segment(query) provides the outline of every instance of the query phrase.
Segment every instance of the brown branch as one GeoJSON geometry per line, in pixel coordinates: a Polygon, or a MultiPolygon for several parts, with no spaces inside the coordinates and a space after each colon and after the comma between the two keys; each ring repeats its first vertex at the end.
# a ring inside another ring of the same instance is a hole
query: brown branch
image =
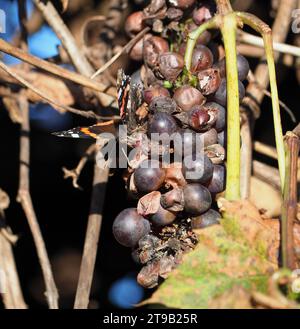
{"type": "Polygon", "coordinates": [[[27,219],[33,237],[42,271],[45,282],[46,290],[45,294],[48,302],[49,308],[54,309],[58,309],[58,295],[52,272],[50,263],[42,235],[34,209],[30,193],[29,181],[30,151],[30,143],[29,136],[30,132],[29,117],[29,108],[27,99],[21,94],[19,99],[21,111],[23,117],[22,120],[20,142],[20,172],[18,196],[17,200],[20,202],[27,219]]]}
{"type": "MultiPolygon", "coordinates": [[[[282,250],[283,266],[292,269],[296,269],[296,261],[294,249],[294,233],[293,235],[294,222],[296,221],[297,211],[297,167],[299,150],[300,146],[299,137],[295,133],[291,132],[287,132],[285,139],[286,161],[286,171],[283,200],[281,224],[282,250]]],[[[296,133],[298,128],[295,129],[296,133]]]]}
{"type": "Polygon", "coordinates": [[[247,114],[243,112],[241,112],[242,123],[241,128],[241,158],[244,160],[241,162],[240,175],[241,173],[240,180],[241,198],[246,199],[250,196],[250,183],[252,167],[252,138],[251,133],[250,122],[249,118],[247,114]]]}
{"type": "Polygon", "coordinates": [[[93,74],[92,73],[91,79],[93,79],[95,78],[102,73],[112,65],[124,52],[127,52],[128,53],[132,48],[150,29],[151,28],[147,27],[140,32],[131,40],[119,51],[108,61],[100,68],[93,74]]]}
{"type": "Polygon", "coordinates": [[[72,72],[56,65],[29,54],[11,45],[2,39],[0,39],[0,50],[25,62],[55,75],[61,78],[69,80],[74,82],[80,85],[91,89],[98,92],[106,97],[108,102],[112,103],[115,99],[116,95],[114,92],[110,95],[108,89],[106,95],[106,86],[100,82],[92,80],[89,78],[75,72],[72,72]]]}
{"type": "MultiPolygon", "coordinates": [[[[55,8],[52,3],[53,2],[48,1],[46,2],[38,0],[34,0],[34,2],[37,7],[42,13],[45,19],[54,31],[58,37],[61,41],[71,60],[76,69],[83,75],[87,77],[91,76],[94,72],[93,68],[86,58],[81,50],[77,45],[75,39],[70,31],[63,21],[55,8]]],[[[99,100],[102,106],[110,106],[115,100],[100,93],[96,94],[96,96],[99,100]]]]}
{"type": "MultiPolygon", "coordinates": [[[[292,15],[292,11],[296,6],[296,0],[281,0],[280,3],[276,17],[276,18],[272,27],[272,34],[274,42],[284,42],[286,38],[289,31],[290,23],[292,15]]],[[[253,83],[250,83],[247,89],[247,93],[251,96],[246,96],[243,101],[243,105],[250,108],[253,113],[255,118],[258,118],[260,115],[260,111],[259,106],[263,100],[264,94],[263,90],[253,83]]],[[[256,67],[255,73],[254,71],[255,80],[259,82],[263,89],[267,88],[269,84],[269,77],[267,64],[263,61],[256,67]]],[[[275,53],[274,57],[277,62],[280,53],[275,53]]]]}
{"type": "MultiPolygon", "coordinates": [[[[79,278],[74,305],[75,309],[87,308],[89,303],[89,299],[97,252],[97,247],[100,234],[102,218],[102,210],[104,202],[106,184],[108,179],[109,169],[100,169],[95,163],[94,168],[93,190],[91,202],[90,213],[88,220],[88,224],[85,239],[84,249],[81,264],[79,278]]],[[[109,9],[108,20],[102,34],[103,39],[102,41],[105,45],[105,40],[112,40],[121,26],[122,11],[117,9],[126,1],[122,0],[112,0],[108,9],[109,9]]],[[[106,50],[110,52],[112,43],[108,42],[106,45],[106,50]]],[[[100,61],[100,65],[104,65],[104,53],[100,61]]]]}
{"type": "Polygon", "coordinates": [[[38,89],[35,87],[30,83],[16,73],[10,68],[2,62],[0,60],[0,68],[1,68],[7,73],[17,80],[22,84],[31,90],[44,100],[55,108],[59,109],[60,110],[67,111],[87,118],[91,118],[99,120],[105,120],[118,119],[118,116],[110,117],[106,117],[100,116],[96,114],[92,111],[84,111],[76,109],[75,108],[58,103],[43,92],[38,89]]]}
{"type": "MultiPolygon", "coordinates": [[[[252,71],[250,69],[250,71],[247,78],[250,83],[253,83],[257,85],[257,87],[261,89],[265,96],[269,97],[270,98],[272,97],[270,92],[267,90],[262,86],[260,84],[255,78],[255,77],[252,71]]],[[[285,110],[290,117],[291,120],[295,123],[297,122],[296,118],[293,112],[284,102],[279,99],[279,104],[282,109],[285,110]]]]}
{"type": "Polygon", "coordinates": [[[272,186],[278,190],[282,189],[281,188],[279,173],[278,169],[255,160],[253,162],[253,175],[267,183],[272,186]]]}
{"type": "Polygon", "coordinates": [[[3,272],[5,276],[5,292],[2,296],[4,305],[6,309],[26,309],[27,306],[24,300],[21,288],[17,271],[12,247],[11,242],[7,240],[5,236],[0,232],[0,248],[1,254],[0,263],[0,267],[3,272]]]}
{"type": "Polygon", "coordinates": [[[78,180],[82,170],[84,167],[86,163],[93,153],[97,151],[98,147],[97,148],[97,144],[93,144],[88,147],[88,148],[81,159],[80,160],[78,164],[75,168],[71,170],[64,167],[62,168],[64,173],[64,177],[65,179],[70,178],[72,178],[72,183],[74,187],[74,188],[81,189],[81,188],[78,184],[78,180]]]}
{"type": "Polygon", "coordinates": [[[100,233],[102,221],[102,215],[104,200],[106,185],[109,173],[109,169],[100,169],[95,163],[94,170],[94,176],[92,197],[85,241],[84,248],[80,270],[79,279],[76,294],[74,306],[75,309],[84,309],[88,308],[89,298],[92,282],[95,264],[100,233]]]}
{"type": "MultiPolygon", "coordinates": [[[[19,65],[14,66],[10,66],[9,69],[33,85],[38,90],[63,106],[72,106],[73,104],[77,104],[85,109],[88,108],[93,109],[97,108],[95,104],[91,102],[87,102],[87,99],[84,95],[83,89],[78,85],[70,81],[66,81],[54,75],[33,70],[27,71],[19,65]]],[[[2,71],[0,77],[0,82],[4,84],[0,88],[0,96],[17,99],[17,93],[12,92],[10,88],[4,86],[14,84],[24,87],[19,81],[4,71],[2,71]]],[[[25,93],[29,101],[34,103],[43,101],[45,100],[30,89],[26,89],[25,93]]],[[[64,113],[66,110],[62,110],[64,113]]]]}
{"type": "MultiPolygon", "coordinates": [[[[104,200],[104,195],[106,183],[108,179],[108,169],[104,170],[100,170],[95,163],[93,187],[90,215],[88,221],[88,226],[86,236],[84,249],[75,301],[75,308],[86,308],[88,305],[90,290],[93,276],[95,261],[97,253],[97,245],[101,228],[102,214],[102,208],[104,200]]],[[[74,65],[79,72],[85,76],[90,76],[95,72],[76,44],[74,38],[58,14],[51,2],[45,3],[39,0],[34,0],[34,2],[41,11],[45,19],[55,32],[62,42],[62,43],[74,65]]],[[[107,103],[107,96],[104,98],[102,94],[97,95],[100,102],[103,106],[111,105],[111,102],[107,103]]]]}
{"type": "Polygon", "coordinates": [[[62,43],[68,54],[71,60],[78,71],[85,76],[89,76],[93,73],[93,69],[81,51],[77,46],[75,40],[73,36],[53,5],[51,1],[47,1],[33,0],[33,1],[36,6],[41,12],[49,25],[54,31],[62,43]]]}
{"type": "Polygon", "coordinates": [[[15,262],[13,251],[12,244],[15,243],[17,238],[13,236],[8,227],[6,227],[4,210],[9,207],[9,203],[10,203],[8,195],[4,191],[0,189],[0,255],[1,253],[0,262],[0,269],[4,277],[4,282],[0,283],[1,287],[4,288],[4,292],[0,297],[2,297],[4,305],[6,309],[26,309],[27,307],[22,292],[16,267],[15,262]]]}
{"type": "Polygon", "coordinates": [[[260,142],[259,141],[255,141],[254,144],[254,151],[255,151],[262,154],[272,158],[273,159],[277,160],[277,155],[276,148],[260,142]]]}

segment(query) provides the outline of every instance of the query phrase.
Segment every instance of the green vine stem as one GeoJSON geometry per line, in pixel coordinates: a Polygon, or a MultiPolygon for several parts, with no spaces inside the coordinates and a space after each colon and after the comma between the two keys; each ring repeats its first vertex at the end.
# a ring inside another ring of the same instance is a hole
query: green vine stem
{"type": "Polygon", "coordinates": [[[254,15],[248,13],[236,12],[237,16],[241,18],[243,22],[251,27],[256,31],[261,34],[263,38],[269,72],[271,93],[274,128],[276,145],[278,157],[278,164],[280,176],[282,192],[284,188],[285,174],[285,153],[284,144],[281,121],[278,93],[276,78],[276,74],[274,58],[273,50],[272,31],[270,27],[254,15]]]}
{"type": "Polygon", "coordinates": [[[218,13],[222,15],[229,14],[227,13],[232,12],[232,8],[229,0],[217,0],[215,1],[217,5],[218,13]]]}
{"type": "Polygon", "coordinates": [[[196,45],[197,40],[203,32],[207,30],[208,29],[215,28],[218,26],[217,21],[219,17],[215,15],[215,17],[209,20],[201,25],[196,29],[192,31],[189,33],[187,43],[185,55],[184,59],[186,68],[189,72],[190,70],[192,61],[192,57],[193,51],[196,45]]]}
{"type": "Polygon", "coordinates": [[[227,89],[227,162],[226,193],[225,195],[228,200],[236,200],[240,199],[240,121],[239,102],[238,79],[237,63],[236,42],[236,37],[237,21],[235,12],[231,12],[223,17],[223,23],[221,26],[221,30],[223,38],[225,50],[226,69],[227,89]]]}
{"type": "MultiPolygon", "coordinates": [[[[225,49],[226,61],[226,67],[230,68],[226,70],[227,84],[227,136],[227,167],[226,190],[226,198],[230,200],[236,200],[240,199],[240,122],[239,105],[238,82],[237,62],[236,53],[236,35],[237,23],[236,14],[230,11],[227,15],[217,15],[213,18],[200,26],[189,34],[185,56],[185,61],[186,69],[189,71],[191,67],[192,57],[193,51],[196,45],[197,40],[204,31],[208,29],[220,27],[223,36],[225,49]]],[[[221,1],[223,5],[227,1],[221,1]]]]}

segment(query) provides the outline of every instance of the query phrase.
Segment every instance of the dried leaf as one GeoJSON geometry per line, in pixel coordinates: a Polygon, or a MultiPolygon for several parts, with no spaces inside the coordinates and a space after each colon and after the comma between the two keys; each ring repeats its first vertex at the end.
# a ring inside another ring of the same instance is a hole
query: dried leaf
{"type": "Polygon", "coordinates": [[[233,286],[232,288],[225,292],[221,295],[212,300],[210,304],[209,303],[209,308],[214,309],[250,309],[252,308],[251,301],[251,294],[244,288],[240,286],[233,286]]]}
{"type": "Polygon", "coordinates": [[[282,200],[280,192],[276,189],[270,185],[256,177],[252,176],[250,181],[251,185],[250,201],[252,201],[258,209],[261,209],[265,211],[265,215],[271,218],[277,218],[281,213],[281,206],[282,200]]]}
{"type": "Polygon", "coordinates": [[[219,199],[221,210],[227,212],[219,225],[212,226],[198,231],[199,242],[194,251],[185,255],[182,263],[178,267],[150,298],[143,304],[158,303],[173,308],[207,308],[218,307],[227,308],[237,306],[237,301],[233,301],[233,293],[238,291],[240,306],[249,307],[249,294],[254,291],[267,292],[269,276],[278,268],[277,260],[274,256],[278,254],[279,238],[279,226],[277,220],[265,220],[254,206],[249,202],[229,202],[224,199],[219,199]]]}
{"type": "Polygon", "coordinates": [[[158,210],[160,206],[160,202],[161,194],[159,191],[154,191],[147,194],[138,200],[137,211],[140,215],[145,216],[146,216],[157,213],[158,210]]]}

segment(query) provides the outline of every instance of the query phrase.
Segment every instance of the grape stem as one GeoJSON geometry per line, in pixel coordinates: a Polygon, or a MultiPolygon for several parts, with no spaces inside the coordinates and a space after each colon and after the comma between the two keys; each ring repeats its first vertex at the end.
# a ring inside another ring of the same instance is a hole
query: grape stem
{"type": "Polygon", "coordinates": [[[237,21],[235,12],[231,12],[223,17],[223,23],[221,26],[221,31],[223,38],[225,51],[227,92],[227,162],[226,185],[226,193],[225,195],[228,200],[236,200],[240,199],[240,121],[239,102],[238,79],[236,43],[236,39],[237,21]]]}
{"type": "MultiPolygon", "coordinates": [[[[189,33],[185,56],[185,64],[188,71],[190,71],[193,51],[196,45],[197,40],[204,31],[211,28],[220,28],[224,39],[226,61],[226,65],[229,69],[226,71],[227,79],[227,110],[228,114],[227,121],[227,167],[226,190],[226,198],[230,200],[236,200],[240,199],[240,125],[239,104],[238,81],[236,50],[236,35],[237,23],[236,14],[227,8],[228,10],[226,15],[217,15],[208,21],[199,26],[197,29],[189,33]]],[[[225,13],[225,9],[220,11],[225,13]]],[[[221,4],[225,4],[223,0],[221,4]]]]}
{"type": "Polygon", "coordinates": [[[207,29],[216,28],[218,27],[217,21],[219,20],[219,16],[216,16],[201,25],[196,29],[190,32],[188,36],[187,44],[184,59],[186,68],[189,73],[190,70],[192,61],[192,57],[193,51],[196,45],[197,40],[203,32],[205,32],[207,29]]]}
{"type": "Polygon", "coordinates": [[[261,34],[264,42],[264,45],[269,72],[271,93],[274,128],[276,145],[278,157],[278,164],[280,176],[281,183],[281,187],[282,193],[284,188],[285,174],[285,151],[284,144],[281,121],[279,101],[277,85],[276,78],[276,72],[275,67],[273,50],[272,31],[270,27],[254,15],[248,13],[240,12],[236,12],[237,16],[246,24],[253,28],[256,31],[261,34]]]}

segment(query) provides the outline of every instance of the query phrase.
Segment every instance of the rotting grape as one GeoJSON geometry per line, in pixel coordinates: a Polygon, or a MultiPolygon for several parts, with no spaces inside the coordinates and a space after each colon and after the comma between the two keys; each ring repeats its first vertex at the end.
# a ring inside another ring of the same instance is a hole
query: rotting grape
{"type": "Polygon", "coordinates": [[[184,86],[177,88],[174,93],[173,97],[177,104],[183,111],[187,111],[191,110],[192,107],[196,105],[201,105],[205,102],[205,98],[204,97],[199,90],[195,88],[188,85],[184,85],[184,86]]]}

